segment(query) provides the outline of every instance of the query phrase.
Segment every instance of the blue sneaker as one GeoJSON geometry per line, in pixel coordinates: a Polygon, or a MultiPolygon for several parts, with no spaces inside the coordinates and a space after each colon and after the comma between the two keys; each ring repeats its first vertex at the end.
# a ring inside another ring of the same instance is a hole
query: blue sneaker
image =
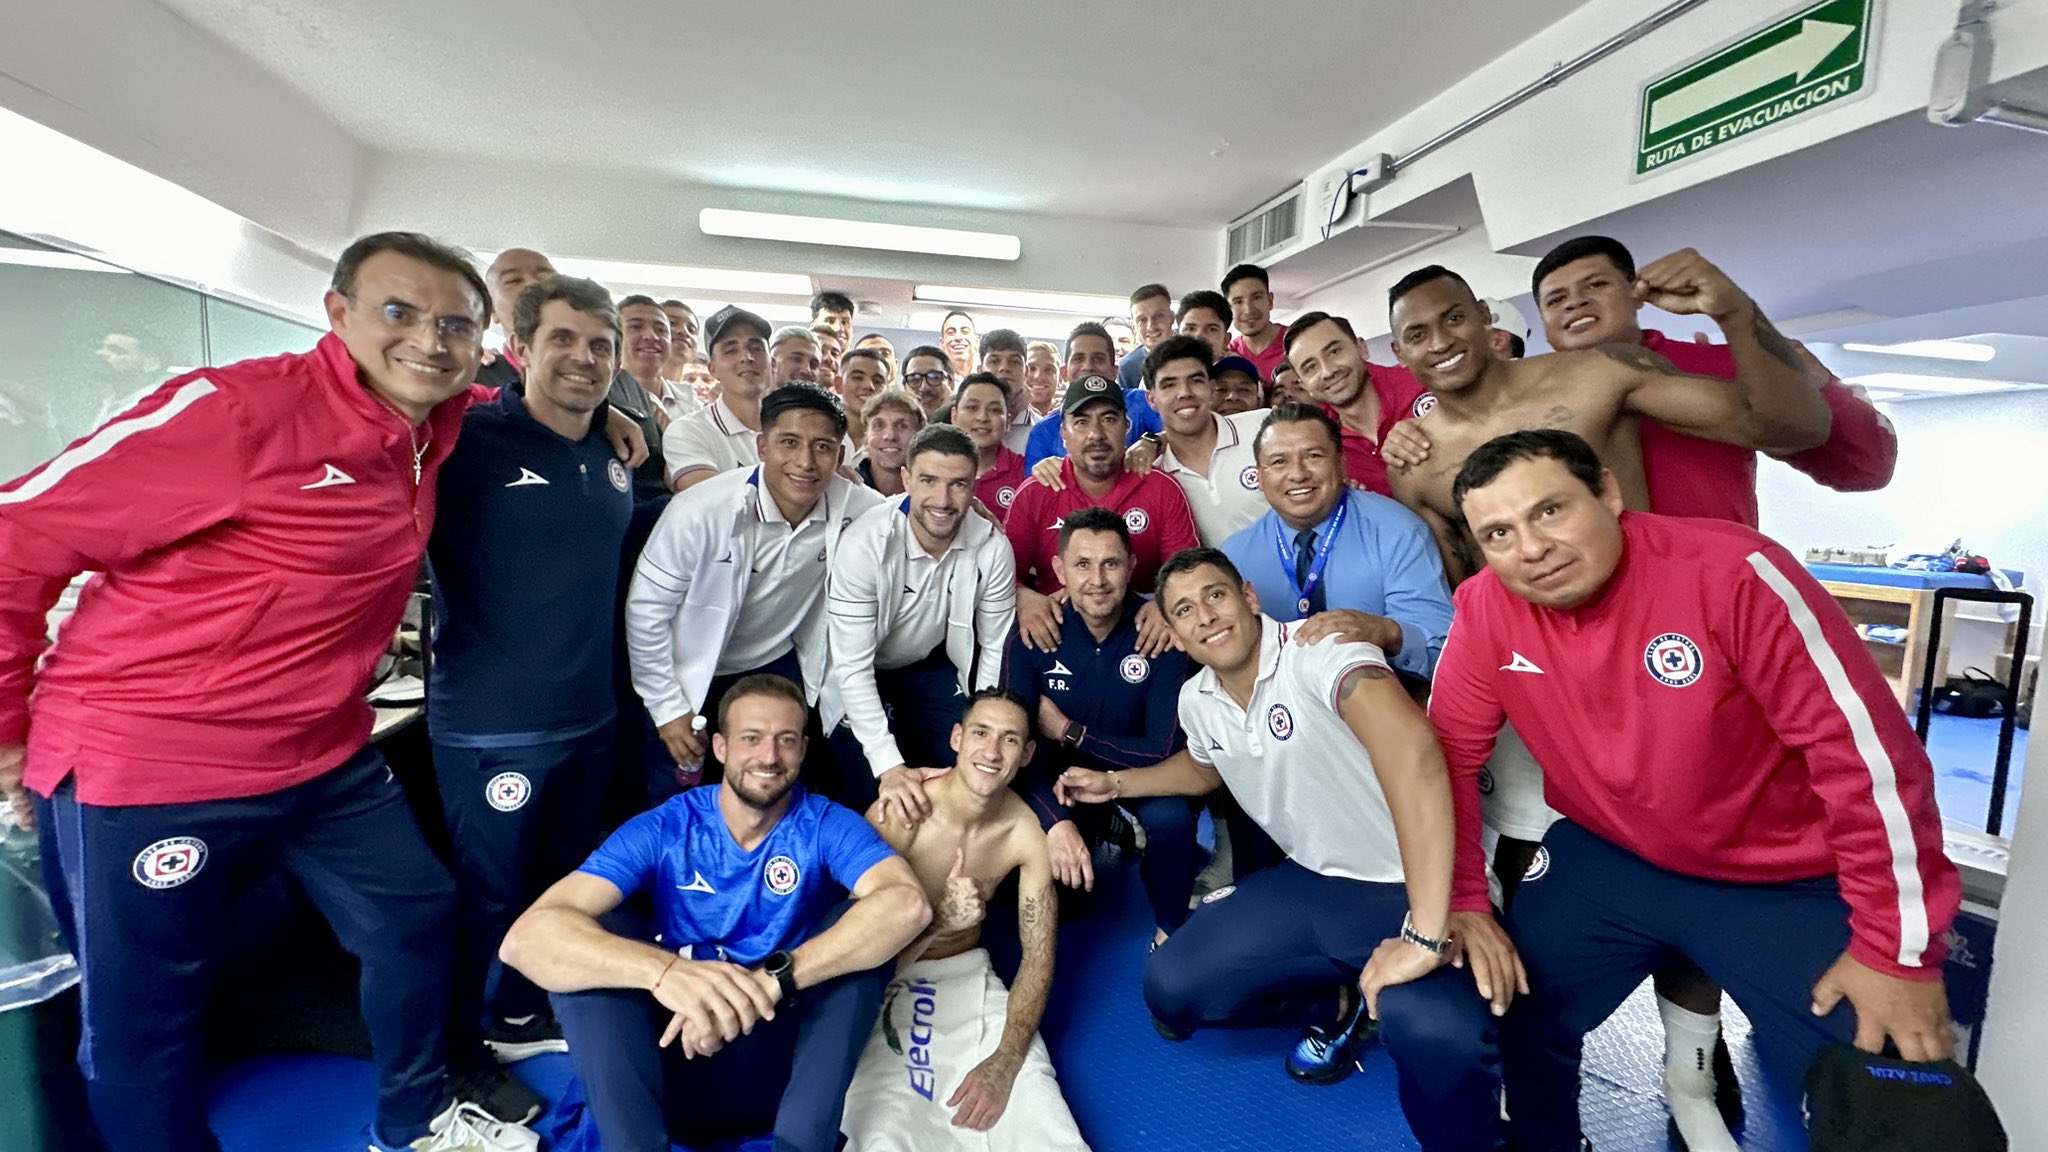
{"type": "Polygon", "coordinates": [[[1319,1086],[1337,1083],[1349,1076],[1358,1065],[1360,1051],[1378,1036],[1378,1024],[1367,1015],[1363,996],[1353,993],[1349,1011],[1336,1027],[1311,1026],[1289,1054],[1286,1061],[1287,1074],[1298,1082],[1319,1086]]]}

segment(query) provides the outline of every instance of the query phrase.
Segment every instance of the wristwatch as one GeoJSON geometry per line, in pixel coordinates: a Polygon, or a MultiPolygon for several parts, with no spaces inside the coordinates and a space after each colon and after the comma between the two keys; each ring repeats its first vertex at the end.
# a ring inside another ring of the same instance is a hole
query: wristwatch
{"type": "Polygon", "coordinates": [[[760,970],[776,979],[780,992],[779,1006],[789,1006],[795,1003],[798,990],[794,975],[793,955],[787,950],[777,950],[769,955],[762,964],[760,970]]]}
{"type": "Polygon", "coordinates": [[[1405,916],[1401,926],[1400,937],[1403,941],[1414,945],[1439,956],[1446,954],[1450,950],[1451,940],[1448,934],[1440,939],[1433,939],[1422,934],[1413,927],[1412,912],[1405,916]]]}
{"type": "Polygon", "coordinates": [[[1085,726],[1070,719],[1060,741],[1063,748],[1074,749],[1079,747],[1085,734],[1085,726]]]}

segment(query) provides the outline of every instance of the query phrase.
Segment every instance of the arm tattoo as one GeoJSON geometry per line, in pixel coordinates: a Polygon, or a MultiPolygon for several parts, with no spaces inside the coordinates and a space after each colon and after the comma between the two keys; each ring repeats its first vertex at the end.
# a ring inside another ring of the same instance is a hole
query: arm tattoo
{"type": "Polygon", "coordinates": [[[1809,376],[1808,370],[1787,338],[1780,333],[1759,308],[1753,310],[1752,335],[1765,352],[1774,359],[1798,372],[1804,378],[1809,376]]]}
{"type": "Polygon", "coordinates": [[[1713,380],[1717,383],[1726,383],[1718,378],[1681,371],[1662,355],[1640,345],[1619,343],[1604,343],[1597,346],[1598,351],[1610,358],[1639,373],[1652,374],[1670,377],[1713,380]]]}
{"type": "Polygon", "coordinates": [[[1376,665],[1361,665],[1347,673],[1339,684],[1339,700],[1348,700],[1360,683],[1366,680],[1384,680],[1390,678],[1390,673],[1386,668],[1376,665]]]}

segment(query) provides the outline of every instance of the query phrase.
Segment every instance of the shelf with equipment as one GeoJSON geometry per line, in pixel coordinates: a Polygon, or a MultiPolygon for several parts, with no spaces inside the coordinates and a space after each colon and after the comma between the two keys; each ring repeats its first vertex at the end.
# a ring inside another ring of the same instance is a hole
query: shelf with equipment
{"type": "MultiPolygon", "coordinates": [[[[1988,576],[1951,573],[1929,573],[1871,566],[1807,563],[1807,569],[1837,601],[1865,638],[1865,646],[1890,684],[1902,708],[1910,708],[1925,664],[1936,591],[1944,588],[1986,590],[1995,587],[1988,576]]],[[[1988,605],[1951,606],[1947,610],[1956,618],[2005,625],[2005,645],[2010,646],[2012,628],[1988,605]]],[[[1946,676],[1950,629],[1943,635],[1935,655],[1939,678],[1946,676]]],[[[2023,572],[2004,570],[2015,587],[2023,585],[2023,572]]]]}

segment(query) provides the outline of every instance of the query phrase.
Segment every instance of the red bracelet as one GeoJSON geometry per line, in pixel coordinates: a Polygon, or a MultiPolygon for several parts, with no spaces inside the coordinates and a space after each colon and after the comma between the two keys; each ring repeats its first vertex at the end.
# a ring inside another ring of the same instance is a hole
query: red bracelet
{"type": "Polygon", "coordinates": [[[671,957],[671,958],[661,974],[658,975],[656,980],[649,988],[650,993],[657,991],[661,982],[680,958],[680,954],[671,957]]]}

